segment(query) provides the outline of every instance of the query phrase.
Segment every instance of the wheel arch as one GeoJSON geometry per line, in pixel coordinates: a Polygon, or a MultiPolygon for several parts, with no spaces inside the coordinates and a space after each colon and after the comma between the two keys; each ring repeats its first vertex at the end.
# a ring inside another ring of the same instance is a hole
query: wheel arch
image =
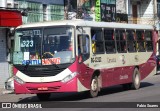
{"type": "Polygon", "coordinates": [[[140,68],[137,64],[134,69],[137,68],[139,71],[140,68]]]}
{"type": "Polygon", "coordinates": [[[97,76],[97,78],[100,74],[100,70],[95,70],[93,73],[92,78],[95,76],[97,76]]]}

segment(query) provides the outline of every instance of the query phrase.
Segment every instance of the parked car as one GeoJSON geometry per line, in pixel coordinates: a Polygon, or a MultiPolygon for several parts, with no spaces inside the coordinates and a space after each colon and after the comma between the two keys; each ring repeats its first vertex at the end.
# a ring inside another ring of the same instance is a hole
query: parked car
{"type": "Polygon", "coordinates": [[[14,76],[12,76],[8,78],[5,83],[5,89],[8,90],[14,90],[14,76]]]}

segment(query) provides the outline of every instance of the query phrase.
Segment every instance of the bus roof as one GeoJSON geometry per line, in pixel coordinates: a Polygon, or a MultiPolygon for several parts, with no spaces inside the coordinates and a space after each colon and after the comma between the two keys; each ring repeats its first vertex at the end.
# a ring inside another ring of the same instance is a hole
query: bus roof
{"type": "Polygon", "coordinates": [[[23,28],[36,27],[40,27],[53,26],[68,25],[78,26],[91,27],[97,27],[110,28],[129,29],[141,29],[148,30],[152,30],[155,28],[151,25],[147,25],[137,24],[129,24],[123,23],[107,22],[97,22],[93,21],[79,20],[62,20],[58,21],[54,21],[42,22],[35,23],[25,24],[18,27],[16,28],[23,28]]]}

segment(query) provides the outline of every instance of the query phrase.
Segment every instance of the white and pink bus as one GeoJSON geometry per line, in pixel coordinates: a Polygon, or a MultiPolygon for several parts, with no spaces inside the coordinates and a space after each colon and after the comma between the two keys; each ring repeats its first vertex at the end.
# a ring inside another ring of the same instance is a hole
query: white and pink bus
{"type": "Polygon", "coordinates": [[[13,56],[15,93],[18,94],[37,94],[37,96],[40,100],[44,100],[50,97],[51,93],[60,92],[80,92],[85,91],[89,92],[91,97],[96,97],[101,88],[120,84],[126,89],[134,88],[135,89],[140,89],[140,81],[147,77],[155,74],[156,72],[156,59],[155,55],[156,51],[156,42],[158,38],[157,33],[154,29],[154,27],[149,25],[142,25],[130,24],[116,23],[96,22],[92,21],[76,20],[71,21],[58,21],[48,22],[29,24],[19,26],[16,30],[15,37],[15,44],[13,56]]]}

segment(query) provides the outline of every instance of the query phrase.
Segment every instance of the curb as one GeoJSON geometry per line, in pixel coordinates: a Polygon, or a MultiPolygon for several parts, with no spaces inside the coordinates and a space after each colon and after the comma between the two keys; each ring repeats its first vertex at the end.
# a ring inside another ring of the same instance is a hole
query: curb
{"type": "Polygon", "coordinates": [[[3,92],[2,90],[2,94],[13,94],[15,92],[11,90],[12,91],[8,90],[4,90],[3,92]]]}
{"type": "Polygon", "coordinates": [[[0,96],[6,94],[14,94],[14,90],[8,90],[1,88],[0,89],[0,96]]]}

